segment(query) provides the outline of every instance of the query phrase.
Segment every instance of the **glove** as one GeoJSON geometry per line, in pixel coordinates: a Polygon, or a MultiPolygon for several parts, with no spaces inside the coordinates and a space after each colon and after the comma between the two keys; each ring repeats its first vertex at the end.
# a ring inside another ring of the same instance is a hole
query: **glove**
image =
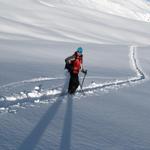
{"type": "Polygon", "coordinates": [[[87,70],[82,69],[82,73],[87,74],[87,70]]]}

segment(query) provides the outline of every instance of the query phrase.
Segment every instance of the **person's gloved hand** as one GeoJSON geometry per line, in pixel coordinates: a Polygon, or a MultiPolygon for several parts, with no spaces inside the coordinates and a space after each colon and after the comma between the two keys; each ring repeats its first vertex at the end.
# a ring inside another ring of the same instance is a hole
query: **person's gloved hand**
{"type": "Polygon", "coordinates": [[[87,70],[83,69],[82,68],[82,73],[87,74],[87,70]]]}

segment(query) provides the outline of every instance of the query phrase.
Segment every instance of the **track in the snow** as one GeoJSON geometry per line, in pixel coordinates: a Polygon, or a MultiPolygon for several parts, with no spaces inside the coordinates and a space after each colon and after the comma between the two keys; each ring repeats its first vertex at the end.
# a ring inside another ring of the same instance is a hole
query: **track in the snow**
{"type": "MultiPolygon", "coordinates": [[[[42,101],[48,100],[54,98],[56,98],[60,96],[64,96],[68,94],[67,93],[63,93],[62,95],[60,87],[55,87],[57,88],[50,89],[46,91],[38,92],[40,91],[32,91],[29,93],[22,93],[14,96],[6,97],[5,96],[1,97],[0,104],[0,108],[8,108],[14,105],[19,104],[19,105],[23,104],[27,102],[33,103],[37,100],[42,101]]],[[[146,79],[146,77],[144,73],[140,67],[137,62],[137,58],[136,56],[137,52],[137,47],[135,46],[131,46],[130,49],[130,58],[131,64],[133,68],[136,73],[136,76],[128,79],[123,80],[119,80],[112,82],[101,84],[96,84],[91,85],[88,87],[84,87],[83,90],[85,93],[91,91],[99,89],[103,89],[111,87],[125,85],[130,84],[130,85],[141,81],[145,79],[146,79]]],[[[37,79],[33,79],[19,82],[15,83],[7,84],[9,85],[4,85],[3,88],[5,88],[9,86],[14,86],[21,83],[25,83],[41,81],[48,80],[52,80],[65,79],[63,78],[41,78],[37,79]]],[[[76,92],[78,93],[82,93],[81,89],[76,92]]]]}

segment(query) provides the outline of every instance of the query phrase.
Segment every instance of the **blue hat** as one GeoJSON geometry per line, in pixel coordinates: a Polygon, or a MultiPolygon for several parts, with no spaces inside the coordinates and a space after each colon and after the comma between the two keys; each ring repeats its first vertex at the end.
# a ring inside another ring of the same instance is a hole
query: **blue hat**
{"type": "Polygon", "coordinates": [[[83,51],[82,47],[80,47],[77,49],[77,53],[78,51],[81,55],[83,51]]]}

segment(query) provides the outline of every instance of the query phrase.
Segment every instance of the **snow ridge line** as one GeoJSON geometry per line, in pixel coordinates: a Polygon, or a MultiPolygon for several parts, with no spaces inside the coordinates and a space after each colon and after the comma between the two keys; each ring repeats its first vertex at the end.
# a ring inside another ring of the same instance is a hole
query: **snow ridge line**
{"type": "MultiPolygon", "coordinates": [[[[0,108],[8,108],[14,105],[20,105],[27,102],[34,103],[38,100],[39,101],[43,101],[50,100],[50,99],[58,97],[58,96],[67,95],[67,93],[61,93],[61,89],[59,88],[55,89],[51,89],[42,91],[39,91],[35,89],[29,93],[26,93],[22,92],[13,96],[5,97],[1,97],[0,100],[0,108]]],[[[137,47],[135,46],[130,46],[130,61],[133,69],[136,73],[136,76],[125,80],[118,80],[113,82],[109,82],[101,84],[92,83],[92,84],[87,87],[84,87],[83,90],[84,92],[88,92],[99,89],[112,88],[116,86],[121,86],[129,84],[129,85],[134,84],[143,80],[147,78],[146,77],[144,73],[137,63],[137,59],[136,55],[137,47]]],[[[77,90],[77,93],[82,93],[82,90],[77,90]]],[[[48,80],[52,79],[50,78],[46,79],[48,80]]],[[[27,82],[30,82],[28,79],[27,82]]],[[[33,78],[32,81],[34,82],[33,78]]],[[[53,77],[52,80],[54,79],[53,77]]],[[[21,81],[24,82],[26,81],[21,81]]],[[[44,78],[43,80],[45,80],[44,78]]]]}
{"type": "Polygon", "coordinates": [[[55,7],[55,5],[49,3],[39,0],[38,1],[39,3],[45,6],[51,7],[55,7]]]}

